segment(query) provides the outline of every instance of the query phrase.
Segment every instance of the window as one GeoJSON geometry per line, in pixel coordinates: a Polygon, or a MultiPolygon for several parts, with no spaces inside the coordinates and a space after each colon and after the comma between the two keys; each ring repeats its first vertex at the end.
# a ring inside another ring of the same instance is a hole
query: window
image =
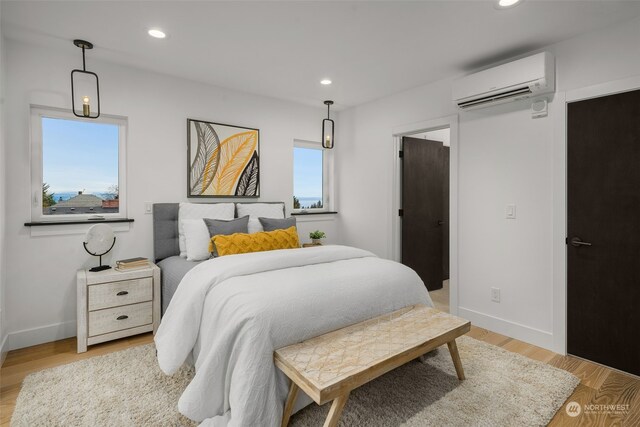
{"type": "Polygon", "coordinates": [[[307,211],[327,211],[331,210],[331,199],[330,195],[332,191],[330,175],[332,158],[331,153],[327,150],[323,150],[320,143],[316,143],[296,140],[294,143],[294,162],[293,166],[294,174],[294,194],[293,199],[294,211],[298,212],[307,211]]]}
{"type": "Polygon", "coordinates": [[[96,120],[76,118],[71,112],[56,109],[32,108],[31,120],[32,130],[32,221],[89,219],[98,217],[113,218],[122,218],[126,216],[124,177],[125,169],[125,153],[126,119],[102,116],[96,120]]]}

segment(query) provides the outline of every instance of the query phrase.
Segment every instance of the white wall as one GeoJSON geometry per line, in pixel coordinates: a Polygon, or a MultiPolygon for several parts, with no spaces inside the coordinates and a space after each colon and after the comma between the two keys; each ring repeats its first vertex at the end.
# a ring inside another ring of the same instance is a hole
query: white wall
{"type": "Polygon", "coordinates": [[[445,147],[450,147],[450,131],[449,127],[444,129],[441,129],[424,132],[410,136],[417,138],[428,139],[430,140],[442,142],[445,147]]]}
{"type": "Polygon", "coordinates": [[[5,112],[5,74],[6,64],[4,52],[4,40],[0,27],[0,367],[5,359],[7,350],[5,346],[7,335],[7,329],[5,319],[6,312],[5,307],[5,210],[5,193],[6,171],[5,146],[5,120],[4,116],[5,112]]]}
{"type": "MultiPolygon", "coordinates": [[[[549,348],[559,349],[553,341],[553,193],[560,183],[553,181],[554,152],[555,106],[551,101],[547,118],[531,119],[528,103],[516,103],[459,115],[459,165],[458,206],[459,254],[458,312],[476,324],[549,348]],[[517,204],[517,220],[505,220],[506,204],[517,204]],[[502,303],[490,301],[490,287],[500,287],[502,303]]],[[[435,119],[457,113],[451,101],[451,80],[444,80],[341,112],[336,150],[340,178],[341,234],[345,242],[368,249],[382,256],[391,257],[391,202],[393,149],[392,128],[405,124],[435,119]]],[[[640,19],[565,41],[546,48],[556,56],[558,92],[640,74],[640,19]]]]}
{"type": "MultiPolygon", "coordinates": [[[[92,60],[88,51],[87,63],[89,69],[100,74],[102,113],[128,116],[127,180],[128,216],[136,220],[128,232],[118,233],[116,246],[105,261],[134,256],[152,256],[152,215],[144,215],[144,202],[176,202],[186,200],[186,118],[194,118],[260,128],[261,182],[261,201],[286,201],[288,213],[292,209],[293,139],[318,140],[324,110],[228,90],[176,78],[92,60]]],[[[5,199],[9,204],[6,215],[6,283],[8,346],[13,349],[75,335],[76,301],[75,278],[76,270],[97,263],[82,249],[82,234],[32,237],[29,228],[22,225],[30,219],[29,104],[71,108],[69,74],[80,59],[80,51],[70,43],[67,51],[53,51],[6,39],[8,76],[7,95],[7,175],[10,179],[5,199]]],[[[300,223],[300,234],[306,242],[309,231],[318,228],[326,231],[329,243],[338,242],[337,221],[331,217],[300,223]]]]}

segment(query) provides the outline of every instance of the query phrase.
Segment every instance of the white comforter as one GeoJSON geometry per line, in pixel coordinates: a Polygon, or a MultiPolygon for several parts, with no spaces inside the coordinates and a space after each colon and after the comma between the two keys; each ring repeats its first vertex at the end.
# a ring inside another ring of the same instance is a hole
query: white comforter
{"type": "Polygon", "coordinates": [[[180,398],[178,406],[181,414],[210,426],[278,426],[287,392],[287,380],[273,363],[273,350],[416,303],[432,304],[425,287],[414,271],[396,262],[380,259],[370,252],[345,246],[323,246],[311,248],[273,251],[222,257],[202,263],[187,273],[174,295],[155,337],[160,367],[166,374],[173,374],[192,354],[197,373],[180,398]]]}

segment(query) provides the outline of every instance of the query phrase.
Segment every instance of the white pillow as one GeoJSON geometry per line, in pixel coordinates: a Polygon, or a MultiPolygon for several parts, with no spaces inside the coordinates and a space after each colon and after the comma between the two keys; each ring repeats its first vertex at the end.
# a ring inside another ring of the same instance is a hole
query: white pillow
{"type": "Polygon", "coordinates": [[[258,217],[271,218],[285,218],[284,213],[284,206],[280,203],[254,203],[248,204],[236,203],[237,217],[250,216],[248,224],[248,233],[252,233],[264,231],[262,225],[259,220],[258,217]]]}
{"type": "Polygon", "coordinates": [[[208,250],[210,237],[209,232],[204,220],[200,219],[186,219],[181,221],[183,230],[184,230],[186,250],[186,259],[189,261],[200,261],[208,259],[211,255],[208,250]]]}
{"type": "Polygon", "coordinates": [[[213,204],[195,203],[180,203],[179,208],[178,220],[179,230],[179,241],[180,257],[186,257],[187,255],[185,237],[183,226],[183,220],[190,219],[201,219],[206,218],[227,220],[234,219],[234,214],[235,208],[234,203],[217,203],[213,204]]]}
{"type": "Polygon", "coordinates": [[[250,217],[248,223],[248,233],[250,234],[264,231],[264,229],[261,223],[258,218],[254,217],[250,217]]]}

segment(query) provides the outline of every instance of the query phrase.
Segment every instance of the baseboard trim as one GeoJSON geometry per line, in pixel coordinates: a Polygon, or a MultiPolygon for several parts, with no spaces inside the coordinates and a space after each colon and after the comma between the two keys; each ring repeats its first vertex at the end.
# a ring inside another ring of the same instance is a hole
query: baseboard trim
{"type": "Polygon", "coordinates": [[[13,332],[8,334],[7,339],[7,350],[14,350],[22,348],[68,338],[76,336],[76,321],[69,321],[50,325],[13,332]]]}
{"type": "MultiPolygon", "coordinates": [[[[462,307],[458,307],[458,316],[468,319],[474,325],[553,351],[553,334],[548,332],[537,329],[462,307]]],[[[0,363],[4,361],[7,352],[13,350],[72,337],[76,335],[76,321],[68,321],[36,328],[27,329],[10,333],[5,336],[0,348],[0,363]]]]}
{"type": "Polygon", "coordinates": [[[489,330],[501,334],[553,351],[553,334],[549,332],[541,330],[475,311],[458,306],[458,316],[470,320],[472,324],[489,330]]]}

